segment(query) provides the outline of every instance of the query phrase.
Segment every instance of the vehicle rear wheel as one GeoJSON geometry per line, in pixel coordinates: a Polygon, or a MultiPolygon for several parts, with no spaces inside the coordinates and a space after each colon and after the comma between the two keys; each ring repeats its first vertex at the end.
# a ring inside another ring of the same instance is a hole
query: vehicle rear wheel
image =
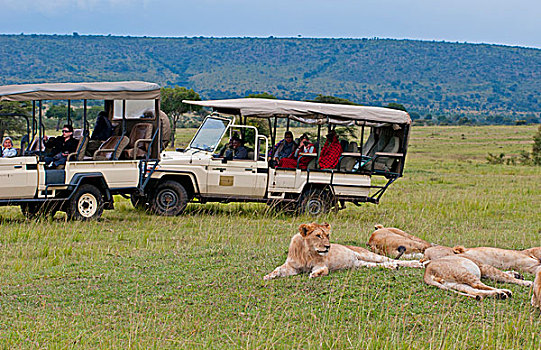
{"type": "Polygon", "coordinates": [[[187,205],[188,201],[188,194],[184,187],[179,183],[175,181],[166,181],[159,185],[158,185],[150,202],[150,208],[153,213],[164,216],[176,216],[183,212],[187,205]]]}
{"type": "Polygon", "coordinates": [[[307,214],[311,216],[317,216],[328,213],[333,206],[334,203],[332,194],[327,190],[315,189],[311,189],[306,192],[301,196],[298,207],[299,214],[307,214]]]}
{"type": "Polygon", "coordinates": [[[93,220],[100,218],[104,209],[103,197],[101,191],[96,187],[90,184],[86,184],[79,187],[67,205],[66,211],[69,219],[72,220],[78,220],[82,221],[93,220]]]}

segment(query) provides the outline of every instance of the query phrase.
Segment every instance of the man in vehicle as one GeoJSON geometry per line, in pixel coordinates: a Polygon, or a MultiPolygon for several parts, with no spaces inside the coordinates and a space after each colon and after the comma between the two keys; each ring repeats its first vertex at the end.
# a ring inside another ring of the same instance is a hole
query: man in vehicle
{"type": "Polygon", "coordinates": [[[224,158],[229,160],[236,159],[247,159],[248,157],[248,153],[246,148],[242,145],[242,141],[239,138],[233,137],[231,141],[231,148],[226,150],[225,156],[224,158]]]}
{"type": "Polygon", "coordinates": [[[335,131],[331,130],[327,135],[327,139],[321,151],[319,162],[320,169],[326,169],[335,168],[343,151],[335,131]]]}
{"type": "Polygon", "coordinates": [[[47,168],[56,168],[66,163],[67,157],[69,154],[74,152],[77,150],[78,142],[77,140],[73,138],[73,128],[70,124],[65,124],[62,129],[62,136],[55,137],[51,138],[44,136],[45,147],[50,150],[49,155],[45,157],[45,163],[47,168]]]}

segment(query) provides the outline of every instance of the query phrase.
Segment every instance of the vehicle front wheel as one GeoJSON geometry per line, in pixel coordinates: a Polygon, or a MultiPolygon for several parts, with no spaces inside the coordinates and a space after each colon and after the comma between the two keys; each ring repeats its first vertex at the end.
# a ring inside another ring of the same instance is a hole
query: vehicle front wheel
{"type": "Polygon", "coordinates": [[[93,220],[100,218],[104,209],[103,197],[101,191],[96,187],[90,184],[86,184],[79,187],[67,205],[66,211],[69,219],[72,220],[78,220],[82,221],[93,220]]]}
{"type": "Polygon", "coordinates": [[[319,189],[311,189],[306,192],[301,196],[298,207],[299,214],[307,214],[311,216],[317,216],[328,213],[332,207],[334,202],[332,194],[328,191],[319,189]]]}
{"type": "Polygon", "coordinates": [[[179,183],[175,181],[166,181],[159,185],[158,185],[150,202],[150,208],[153,213],[164,216],[176,216],[183,212],[187,205],[188,201],[188,194],[184,187],[179,183]]]}

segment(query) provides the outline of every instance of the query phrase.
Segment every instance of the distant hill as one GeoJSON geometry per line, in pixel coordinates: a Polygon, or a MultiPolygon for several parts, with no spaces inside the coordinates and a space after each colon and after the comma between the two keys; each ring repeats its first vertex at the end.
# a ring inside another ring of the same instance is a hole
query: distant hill
{"type": "Polygon", "coordinates": [[[339,96],[366,105],[386,105],[391,102],[402,103],[408,110],[431,114],[501,115],[512,116],[516,119],[539,118],[541,110],[541,49],[478,44],[379,39],[245,38],[151,38],[143,37],[28,35],[0,35],[0,84],[21,83],[114,80],[144,80],[157,82],[164,86],[178,85],[193,88],[205,99],[245,96],[251,93],[268,92],[280,98],[295,99],[311,99],[319,94],[339,96]]]}

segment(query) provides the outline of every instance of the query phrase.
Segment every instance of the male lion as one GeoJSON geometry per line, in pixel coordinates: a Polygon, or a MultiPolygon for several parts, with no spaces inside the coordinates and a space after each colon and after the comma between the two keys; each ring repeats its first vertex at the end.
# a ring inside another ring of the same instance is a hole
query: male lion
{"type": "Polygon", "coordinates": [[[512,269],[535,274],[538,268],[541,267],[541,247],[536,247],[523,250],[511,250],[498,248],[488,247],[465,248],[461,246],[457,246],[453,248],[456,254],[461,254],[468,258],[470,257],[476,259],[482,263],[506,270],[512,269]]]}
{"type": "Polygon", "coordinates": [[[316,223],[300,224],[298,233],[292,237],[286,262],[264,277],[264,280],[295,275],[304,272],[310,272],[310,278],[328,275],[330,271],[352,268],[365,267],[382,267],[395,269],[400,266],[407,267],[421,268],[424,266],[417,261],[397,261],[371,252],[364,248],[352,246],[346,246],[338,244],[331,244],[329,240],[331,227],[327,222],[321,225],[316,223]]]}
{"type": "Polygon", "coordinates": [[[423,257],[423,254],[426,249],[433,245],[421,239],[396,228],[385,228],[379,224],[375,226],[376,231],[373,232],[367,244],[373,252],[391,257],[398,260],[402,255],[407,259],[415,258],[419,259],[423,257]]]}

